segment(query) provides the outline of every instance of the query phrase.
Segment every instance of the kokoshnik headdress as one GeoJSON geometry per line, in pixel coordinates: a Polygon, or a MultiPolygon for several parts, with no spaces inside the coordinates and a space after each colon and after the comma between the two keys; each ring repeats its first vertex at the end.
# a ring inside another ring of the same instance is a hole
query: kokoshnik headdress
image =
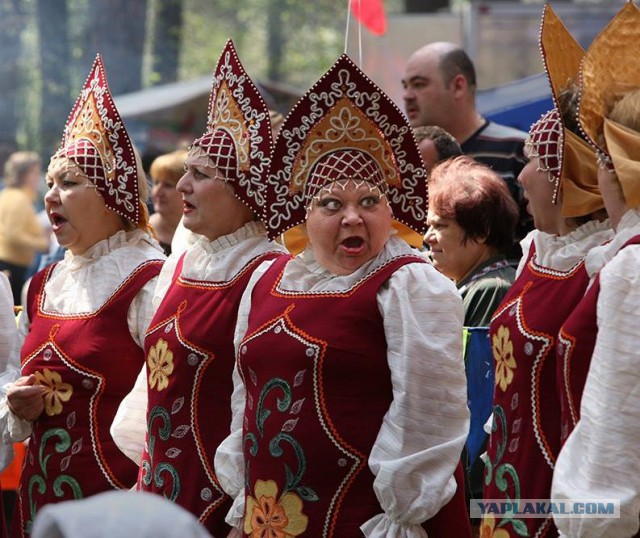
{"type": "Polygon", "coordinates": [[[558,196],[562,190],[562,214],[567,217],[582,216],[602,208],[604,204],[597,188],[597,171],[594,152],[587,142],[570,130],[565,124],[562,113],[561,93],[573,83],[576,84],[584,51],[567,29],[549,4],[545,4],[543,12],[540,33],[539,44],[546,72],[550,85],[554,108],[542,116],[530,129],[527,141],[531,156],[539,158],[539,170],[547,172],[549,180],[555,185],[552,201],[556,205],[558,196]]]}
{"type": "Polygon", "coordinates": [[[585,56],[581,73],[582,91],[579,106],[578,118],[584,133],[599,152],[600,162],[605,166],[612,163],[621,186],[627,203],[630,207],[640,207],[640,133],[607,118],[612,107],[623,94],[640,88],[640,71],[637,67],[637,48],[640,37],[640,12],[633,2],[627,2],[591,44],[585,56]]]}
{"type": "Polygon", "coordinates": [[[256,214],[263,217],[265,205],[265,178],[270,163],[273,146],[271,131],[269,110],[259,91],[241,64],[232,41],[228,40],[215,69],[209,101],[207,126],[204,134],[193,142],[192,147],[209,159],[209,164],[221,173],[222,179],[233,184],[235,195],[256,214]]]}
{"type": "Polygon", "coordinates": [[[298,102],[285,119],[276,141],[267,191],[267,224],[270,237],[275,237],[304,221],[308,205],[321,188],[336,180],[366,181],[386,195],[393,212],[394,218],[422,235],[425,231],[427,203],[427,184],[426,173],[409,123],[404,115],[388,96],[369,79],[344,53],[335,63],[298,102]]]}
{"type": "Polygon", "coordinates": [[[75,162],[100,193],[107,207],[136,224],[140,224],[142,211],[139,197],[138,172],[132,143],[109,90],[105,70],[101,56],[97,55],[85,84],[68,118],[63,135],[61,146],[52,158],[67,158],[75,162]]]}

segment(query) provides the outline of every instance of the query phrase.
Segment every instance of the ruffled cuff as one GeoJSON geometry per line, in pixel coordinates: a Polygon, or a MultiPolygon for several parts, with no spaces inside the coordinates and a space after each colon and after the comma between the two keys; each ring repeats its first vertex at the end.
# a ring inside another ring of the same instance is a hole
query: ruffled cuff
{"type": "Polygon", "coordinates": [[[0,402],[0,415],[6,413],[7,425],[5,435],[6,433],[12,442],[22,442],[32,435],[33,425],[32,421],[25,420],[20,418],[9,409],[6,397],[4,397],[0,402]]]}
{"type": "Polygon", "coordinates": [[[227,524],[237,529],[242,533],[243,527],[243,522],[245,506],[244,496],[244,492],[241,492],[234,500],[232,505],[226,516],[225,521],[227,524]]]}
{"type": "Polygon", "coordinates": [[[363,524],[360,529],[367,538],[427,538],[427,533],[420,524],[405,524],[392,519],[385,514],[380,514],[375,516],[363,524]]]}

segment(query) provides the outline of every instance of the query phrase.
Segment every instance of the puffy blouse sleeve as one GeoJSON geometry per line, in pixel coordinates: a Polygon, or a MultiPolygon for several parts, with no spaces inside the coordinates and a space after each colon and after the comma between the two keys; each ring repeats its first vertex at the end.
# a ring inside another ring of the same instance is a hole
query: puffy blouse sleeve
{"type": "Polygon", "coordinates": [[[605,536],[632,536],[638,533],[640,508],[640,433],[637,427],[640,416],[640,387],[638,315],[640,300],[640,275],[637,270],[640,263],[640,245],[625,247],[602,270],[600,276],[600,292],[597,305],[598,334],[582,398],[580,420],[562,448],[555,466],[551,497],[558,500],[579,499],[599,501],[620,500],[620,517],[610,518],[585,517],[559,518],[554,521],[561,533],[566,536],[596,537],[605,536]]]}
{"type": "MultiPolygon", "coordinates": [[[[240,528],[242,524],[245,503],[244,494],[244,457],[242,440],[243,426],[243,421],[246,393],[242,379],[236,365],[233,372],[233,380],[234,388],[231,399],[232,417],[230,427],[230,434],[217,449],[214,460],[215,472],[220,484],[223,489],[234,501],[226,518],[226,522],[233,527],[240,528]]],[[[265,261],[255,269],[244,292],[240,302],[234,338],[234,346],[237,354],[240,343],[246,334],[251,306],[251,296],[256,283],[274,261],[265,261]]]]}
{"type": "Polygon", "coordinates": [[[8,408],[6,398],[6,385],[14,381],[20,374],[19,348],[16,352],[17,329],[16,320],[13,309],[13,298],[9,282],[6,276],[0,272],[0,429],[3,441],[0,445],[0,470],[4,469],[10,462],[13,457],[12,443],[8,431],[8,408]]]}
{"type": "MultiPolygon", "coordinates": [[[[143,362],[141,370],[131,391],[121,402],[110,429],[111,435],[116,445],[124,454],[137,464],[140,463],[146,435],[147,387],[146,364],[143,362]]],[[[147,282],[133,300],[128,313],[128,325],[132,336],[141,348],[144,348],[144,337],[153,317],[154,312],[153,299],[159,277],[155,277],[147,282]]]]}
{"type": "Polygon", "coordinates": [[[461,299],[453,284],[429,264],[408,264],[398,270],[378,293],[378,305],[384,319],[384,327],[388,348],[388,362],[392,377],[393,401],[385,416],[369,459],[369,467],[375,476],[374,489],[383,511],[360,527],[364,535],[371,538],[390,537],[407,538],[427,536],[420,523],[433,517],[453,496],[456,490],[454,475],[468,431],[469,418],[462,350],[463,309],[461,299]]]}

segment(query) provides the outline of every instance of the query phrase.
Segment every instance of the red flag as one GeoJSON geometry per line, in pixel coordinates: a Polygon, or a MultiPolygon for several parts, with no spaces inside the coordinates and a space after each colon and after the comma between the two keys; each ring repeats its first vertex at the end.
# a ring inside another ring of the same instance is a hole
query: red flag
{"type": "Polygon", "coordinates": [[[386,32],[387,24],[386,14],[384,9],[383,0],[351,0],[350,5],[354,16],[375,35],[382,35],[386,32]]]}

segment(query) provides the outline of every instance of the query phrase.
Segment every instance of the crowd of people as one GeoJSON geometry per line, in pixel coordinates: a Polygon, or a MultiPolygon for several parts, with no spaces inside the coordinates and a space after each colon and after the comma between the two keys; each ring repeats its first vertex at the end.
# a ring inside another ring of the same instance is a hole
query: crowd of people
{"type": "Polygon", "coordinates": [[[640,468],[634,424],[640,410],[637,383],[640,232],[640,75],[633,68],[635,39],[640,37],[640,10],[630,1],[584,51],[548,4],[543,9],[540,46],[554,106],[524,133],[486,120],[477,112],[475,67],[461,47],[443,41],[426,45],[408,58],[404,79],[404,112],[345,55],[340,56],[284,117],[269,109],[229,40],[215,65],[205,132],[189,146],[154,159],[148,177],[111,96],[102,59],[98,55],[65,125],[61,145],[47,165],[44,207],[60,258],[29,275],[36,253],[50,250],[49,228],[39,223],[34,206],[42,164],[36,153],[18,152],[7,161],[0,208],[0,468],[10,465],[16,445],[26,450],[8,530],[16,537],[132,535],[240,537],[369,537],[373,538],[555,536],[635,536],[640,529],[640,468]],[[463,339],[464,328],[480,329],[493,357],[480,386],[493,405],[481,418],[487,434],[471,450],[466,440],[478,412],[470,377],[476,371],[463,339]],[[618,517],[527,517],[513,508],[518,499],[616,501],[618,517]],[[512,508],[471,518],[470,503],[490,500],[512,508]],[[20,234],[9,230],[20,219],[20,234]]]}

